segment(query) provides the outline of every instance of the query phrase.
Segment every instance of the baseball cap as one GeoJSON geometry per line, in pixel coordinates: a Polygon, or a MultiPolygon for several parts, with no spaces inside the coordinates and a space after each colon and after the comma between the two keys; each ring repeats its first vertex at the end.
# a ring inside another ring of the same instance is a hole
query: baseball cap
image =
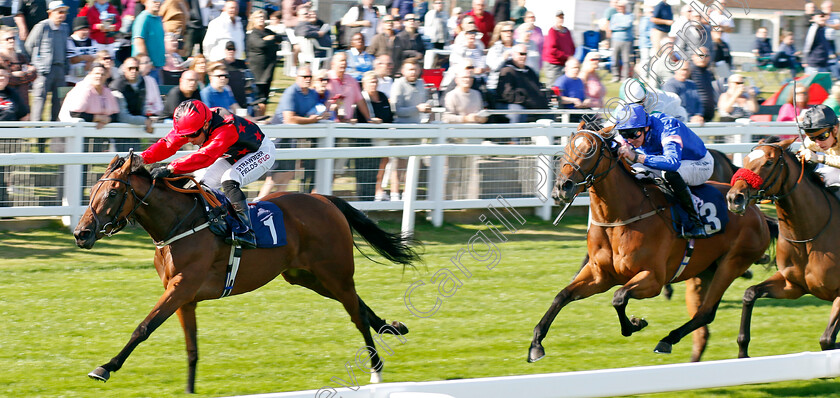
{"type": "Polygon", "coordinates": [[[59,0],[54,0],[49,3],[48,7],[48,11],[53,11],[62,8],[69,8],[68,6],[63,3],[63,1],[59,0]]]}
{"type": "Polygon", "coordinates": [[[564,15],[564,11],[561,9],[562,10],[557,10],[555,14],[555,16],[557,16],[564,15]]]}
{"type": "Polygon", "coordinates": [[[225,45],[225,49],[228,50],[236,50],[236,47],[234,42],[232,41],[228,41],[225,45]]]}
{"type": "Polygon", "coordinates": [[[73,21],[73,32],[77,31],[81,29],[89,29],[90,25],[87,17],[85,16],[78,16],[80,17],[76,17],[73,21]]]}
{"type": "Polygon", "coordinates": [[[834,126],[838,124],[838,118],[834,111],[830,107],[820,104],[806,110],[802,123],[802,127],[808,133],[814,130],[818,130],[834,126]]]}

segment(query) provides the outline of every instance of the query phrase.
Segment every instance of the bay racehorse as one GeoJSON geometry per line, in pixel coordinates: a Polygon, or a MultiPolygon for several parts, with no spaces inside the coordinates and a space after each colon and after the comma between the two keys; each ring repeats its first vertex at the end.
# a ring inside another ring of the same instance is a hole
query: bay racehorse
{"type": "MultiPolygon", "coordinates": [[[[531,362],[541,359],[545,354],[542,342],[559,311],[570,302],[604,292],[616,285],[623,285],[615,293],[612,303],[618,315],[622,335],[628,336],[648,325],[644,319],[626,317],[626,309],[629,299],[644,299],[658,295],[666,283],[682,281],[697,276],[701,276],[702,300],[689,321],[671,332],[656,345],[655,352],[670,353],[673,345],[694,330],[712,322],[723,294],[733,280],[744,273],[750,265],[762,256],[770,241],[770,233],[764,218],[756,206],[748,207],[743,217],[732,217],[722,232],[705,239],[697,239],[693,256],[683,269],[680,265],[689,244],[671,228],[670,205],[661,191],[656,186],[641,183],[632,175],[627,164],[622,161],[617,151],[619,144],[612,139],[611,127],[596,132],[580,130],[570,137],[559,165],[552,195],[558,204],[569,203],[584,190],[588,189],[593,222],[587,234],[587,248],[590,261],[571,283],[558,293],[548,310],[535,328],[527,359],[531,362]]],[[[710,183],[722,192],[728,191],[728,184],[710,183]]]]}
{"type": "MultiPolygon", "coordinates": [[[[185,233],[184,237],[165,245],[159,244],[154,257],[154,265],[166,289],[149,314],[134,331],[125,347],[113,359],[88,374],[92,378],[107,382],[111,373],[120,369],[133,350],[175,312],[179,317],[185,336],[188,359],[187,392],[193,393],[198,355],[197,345],[196,304],[200,301],[220,298],[223,294],[231,248],[222,238],[205,229],[189,234],[208,221],[196,194],[180,193],[151,178],[140,157],[131,153],[126,158],[114,157],[102,178],[91,189],[90,203],[74,232],[77,246],[91,249],[99,238],[119,232],[129,221],[136,220],[158,244],[185,233]]],[[[332,196],[300,194],[281,194],[267,199],[284,211],[284,222],[287,234],[287,245],[275,248],[242,250],[238,274],[230,295],[246,293],[265,285],[281,274],[289,283],[303,286],[341,303],[362,335],[371,357],[372,383],[381,379],[382,362],[376,351],[370,329],[378,333],[404,334],[409,331],[402,323],[396,322],[389,324],[374,313],[356,293],[354,285],[353,230],[362,236],[379,254],[396,263],[409,265],[420,259],[411,240],[405,240],[403,236],[386,232],[344,200],[332,196]]]]}
{"type": "Polygon", "coordinates": [[[755,201],[767,199],[775,202],[779,223],[781,239],[777,240],[776,261],[778,271],[765,281],[746,289],[743,299],[741,325],[738,337],[739,357],[748,357],[752,311],[756,300],[763,297],[782,299],[796,299],[807,293],[832,303],[828,326],[819,341],[822,350],[834,349],[840,322],[840,265],[838,261],[838,248],[840,244],[840,203],[833,194],[827,190],[811,164],[803,166],[788,149],[796,138],[773,144],[760,143],[744,160],[744,166],[733,179],[732,187],[727,195],[728,208],[739,215],[755,201]]]}
{"type": "MultiPolygon", "coordinates": [[[[714,167],[712,175],[709,180],[719,182],[730,182],[738,168],[724,153],[713,149],[708,149],[714,159],[714,167]]],[[[705,290],[700,276],[685,279],[685,301],[690,317],[694,315],[701,304],[705,290]]],[[[693,341],[693,346],[691,358],[692,362],[700,361],[707,345],[709,334],[708,326],[703,326],[692,333],[693,341]]],[[[673,293],[673,288],[669,282],[663,288],[662,294],[665,298],[670,300],[673,293]]],[[[777,228],[774,220],[768,219],[771,229],[771,235],[775,240],[777,228]]],[[[772,262],[772,256],[766,255],[759,260],[758,264],[765,264],[772,262]]],[[[578,273],[589,263],[589,256],[587,253],[582,261],[578,273]]],[[[742,277],[751,278],[752,274],[748,269],[742,277]]]]}

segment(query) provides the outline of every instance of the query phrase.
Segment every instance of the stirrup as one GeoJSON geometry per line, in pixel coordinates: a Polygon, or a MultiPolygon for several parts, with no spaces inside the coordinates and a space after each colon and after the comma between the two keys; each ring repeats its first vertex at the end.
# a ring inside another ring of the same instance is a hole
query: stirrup
{"type": "Polygon", "coordinates": [[[698,226],[695,222],[692,229],[685,229],[684,225],[680,237],[686,239],[701,239],[709,237],[705,230],[705,227],[701,224],[698,226]]]}

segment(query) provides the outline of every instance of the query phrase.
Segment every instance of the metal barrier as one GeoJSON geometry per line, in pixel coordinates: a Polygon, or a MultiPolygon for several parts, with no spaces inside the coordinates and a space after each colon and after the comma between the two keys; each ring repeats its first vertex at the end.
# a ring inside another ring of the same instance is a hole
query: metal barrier
{"type": "MultiPolygon", "coordinates": [[[[277,159],[314,159],[315,191],[325,194],[334,194],[336,159],[409,157],[402,202],[351,201],[358,208],[364,210],[403,210],[403,230],[413,230],[415,210],[427,210],[432,224],[442,225],[444,209],[485,208],[496,196],[503,195],[514,207],[534,207],[541,219],[550,220],[552,208],[550,199],[551,155],[562,150],[564,141],[578,127],[573,124],[539,123],[483,125],[458,124],[380,125],[319,124],[313,125],[268,125],[261,128],[272,139],[290,138],[314,140],[316,148],[277,149],[277,159]],[[360,139],[388,140],[405,145],[360,147],[346,145],[360,139]],[[470,170],[467,174],[451,173],[453,160],[462,156],[461,166],[470,170]],[[464,196],[453,196],[451,190],[458,184],[472,184],[464,196]],[[507,142],[512,138],[522,138],[521,145],[495,145],[492,140],[507,142]],[[479,142],[483,144],[457,144],[461,142],[479,142]]],[[[122,124],[112,124],[98,130],[90,123],[27,122],[0,122],[0,148],[26,148],[12,153],[0,153],[0,189],[17,199],[0,204],[0,217],[61,216],[68,225],[74,226],[85,209],[85,193],[116,154],[124,155],[130,145],[139,151],[167,133],[171,125],[158,124],[153,134],[146,134],[141,127],[122,124]],[[50,140],[48,144],[35,144],[35,139],[50,140]],[[41,200],[46,195],[51,200],[41,200]]],[[[735,155],[736,163],[752,146],[752,135],[795,134],[795,123],[709,123],[702,127],[691,126],[701,137],[730,136],[733,143],[709,144],[709,146],[735,155]]],[[[346,189],[335,194],[347,198],[346,189]]],[[[575,204],[588,204],[585,196],[575,204]]],[[[183,150],[172,158],[187,154],[183,150]]]]}

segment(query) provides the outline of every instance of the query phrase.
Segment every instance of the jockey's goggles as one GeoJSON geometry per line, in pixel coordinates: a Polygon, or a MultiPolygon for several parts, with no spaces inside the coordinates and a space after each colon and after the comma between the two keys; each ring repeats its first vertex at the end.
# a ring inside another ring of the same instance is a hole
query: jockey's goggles
{"type": "Polygon", "coordinates": [[[619,134],[625,139],[635,139],[640,137],[645,128],[646,127],[639,127],[637,128],[632,128],[619,130],[619,134]]]}
{"type": "Polygon", "coordinates": [[[823,141],[828,139],[831,135],[831,131],[832,127],[826,127],[819,129],[804,129],[809,138],[816,141],[823,141]]]}

